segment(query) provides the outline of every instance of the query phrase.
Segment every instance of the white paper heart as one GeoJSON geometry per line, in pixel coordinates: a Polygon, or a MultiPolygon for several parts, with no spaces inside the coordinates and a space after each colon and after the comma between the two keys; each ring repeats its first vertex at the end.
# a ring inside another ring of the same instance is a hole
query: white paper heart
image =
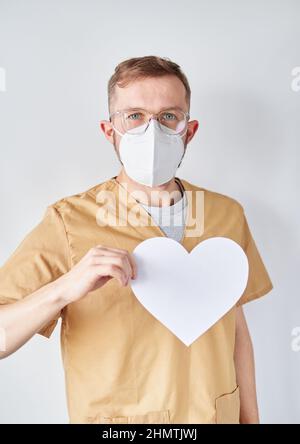
{"type": "Polygon", "coordinates": [[[133,252],[137,265],[137,279],[131,281],[131,287],[136,297],[147,310],[181,340],[184,344],[188,346],[207,330],[232,308],[243,293],[247,285],[249,266],[247,257],[240,245],[230,239],[223,237],[215,237],[207,239],[198,244],[190,253],[178,242],[169,238],[161,236],[147,239],[139,244],[133,252]]]}

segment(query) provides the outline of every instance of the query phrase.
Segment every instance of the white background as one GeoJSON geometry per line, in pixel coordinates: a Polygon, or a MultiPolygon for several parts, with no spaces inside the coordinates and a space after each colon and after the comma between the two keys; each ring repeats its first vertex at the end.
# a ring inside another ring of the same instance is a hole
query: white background
{"type": "MultiPolygon", "coordinates": [[[[47,206],[62,197],[80,192],[118,173],[119,165],[112,147],[98,128],[98,120],[107,118],[107,83],[117,64],[127,58],[148,55],[167,57],[179,64],[189,79],[192,91],[191,119],[199,119],[200,126],[176,175],[200,186],[226,194],[240,201],[244,207],[252,233],[274,285],[274,290],[265,297],[244,305],[255,348],[258,397],[262,422],[300,422],[300,352],[292,347],[292,330],[300,325],[299,276],[299,151],[300,129],[299,121],[300,93],[292,89],[292,69],[300,65],[300,3],[296,0],[248,1],[184,0],[140,2],[128,1],[32,1],[0,0],[0,65],[6,72],[6,92],[0,91],[0,264],[5,261],[23,238],[40,220],[47,206]]],[[[14,355],[0,362],[0,423],[68,422],[59,344],[59,326],[49,340],[38,335],[14,355]]]]}

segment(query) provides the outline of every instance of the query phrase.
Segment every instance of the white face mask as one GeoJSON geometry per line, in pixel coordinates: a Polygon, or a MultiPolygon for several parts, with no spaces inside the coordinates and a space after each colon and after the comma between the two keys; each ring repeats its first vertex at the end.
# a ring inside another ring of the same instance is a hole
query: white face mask
{"type": "Polygon", "coordinates": [[[135,181],[148,186],[157,186],[165,183],[172,179],[184,154],[184,148],[183,135],[174,135],[175,131],[168,128],[166,129],[170,135],[165,133],[159,128],[159,123],[152,118],[147,129],[143,134],[134,135],[133,130],[122,135],[119,147],[119,154],[127,175],[135,181]]]}

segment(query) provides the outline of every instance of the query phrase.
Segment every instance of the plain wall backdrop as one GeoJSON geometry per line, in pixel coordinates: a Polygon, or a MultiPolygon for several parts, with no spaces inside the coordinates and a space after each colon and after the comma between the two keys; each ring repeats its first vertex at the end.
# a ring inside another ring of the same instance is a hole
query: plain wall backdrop
{"type": "MultiPolygon", "coordinates": [[[[265,296],[244,306],[255,350],[257,389],[261,422],[300,423],[300,353],[294,334],[300,325],[299,283],[299,189],[300,93],[294,73],[300,65],[300,4],[298,0],[226,0],[184,0],[137,2],[82,0],[0,0],[0,62],[2,85],[0,89],[0,265],[8,258],[27,233],[40,221],[47,206],[62,197],[80,192],[117,174],[120,166],[112,148],[98,127],[99,119],[108,119],[107,96],[107,83],[117,64],[127,58],[148,55],[167,57],[179,64],[189,79],[192,91],[191,118],[199,120],[200,126],[176,175],[198,185],[230,196],[238,200],[244,207],[252,233],[274,285],[274,290],[265,296]]],[[[37,335],[14,355],[0,361],[0,423],[68,423],[58,325],[50,340],[37,335]]]]}

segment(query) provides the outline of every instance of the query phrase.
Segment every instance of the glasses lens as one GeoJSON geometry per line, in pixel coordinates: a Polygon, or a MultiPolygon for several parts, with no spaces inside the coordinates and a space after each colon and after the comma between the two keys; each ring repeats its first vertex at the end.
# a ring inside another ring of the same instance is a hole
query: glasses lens
{"type": "MultiPolygon", "coordinates": [[[[148,125],[148,119],[149,117],[147,112],[141,109],[131,109],[131,110],[120,112],[114,116],[113,121],[114,125],[119,131],[123,133],[127,132],[130,134],[143,134],[148,125]]],[[[179,134],[184,131],[187,125],[187,119],[186,115],[183,111],[176,109],[171,109],[166,111],[162,111],[158,116],[159,125],[162,131],[168,134],[179,134]]]]}
{"type": "Polygon", "coordinates": [[[184,130],[186,126],[187,122],[187,120],[186,116],[184,112],[179,110],[170,110],[166,111],[163,111],[159,116],[159,122],[163,131],[169,134],[178,134],[184,130]]]}
{"type": "Polygon", "coordinates": [[[148,118],[146,113],[142,110],[132,110],[129,112],[124,112],[123,115],[123,120],[124,130],[133,134],[136,134],[143,133],[148,122],[148,118]]]}

